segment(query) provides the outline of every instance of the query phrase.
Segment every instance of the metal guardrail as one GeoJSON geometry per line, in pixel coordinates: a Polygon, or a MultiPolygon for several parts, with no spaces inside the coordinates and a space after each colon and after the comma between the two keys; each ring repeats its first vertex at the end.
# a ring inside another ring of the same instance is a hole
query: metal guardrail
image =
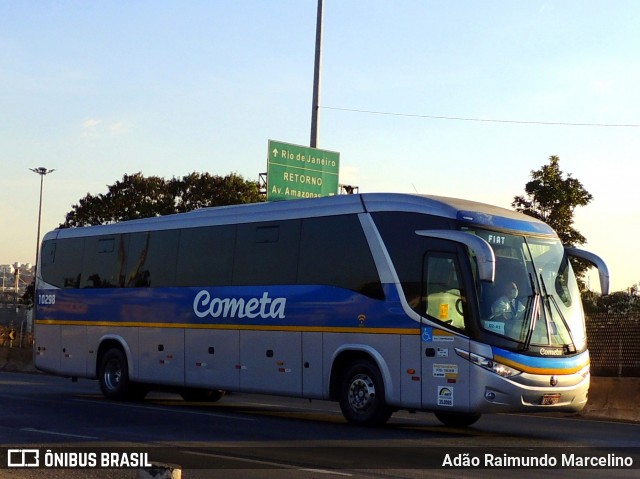
{"type": "Polygon", "coordinates": [[[626,314],[598,313],[588,315],[586,323],[587,335],[591,361],[591,374],[595,376],[618,377],[640,377],[640,314],[626,314]]]}

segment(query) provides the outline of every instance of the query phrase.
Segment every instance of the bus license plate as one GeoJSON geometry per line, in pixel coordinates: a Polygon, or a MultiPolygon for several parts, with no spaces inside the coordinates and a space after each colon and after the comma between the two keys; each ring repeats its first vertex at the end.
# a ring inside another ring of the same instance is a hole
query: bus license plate
{"type": "Polygon", "coordinates": [[[541,401],[541,405],[553,405],[557,404],[560,400],[561,396],[560,394],[548,394],[543,396],[541,401]]]}

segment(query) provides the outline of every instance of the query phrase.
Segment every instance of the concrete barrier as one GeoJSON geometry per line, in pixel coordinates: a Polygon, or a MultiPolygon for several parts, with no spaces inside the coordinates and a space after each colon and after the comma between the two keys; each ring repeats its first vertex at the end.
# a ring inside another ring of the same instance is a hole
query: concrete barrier
{"type": "Polygon", "coordinates": [[[640,378],[622,378],[600,377],[592,377],[587,404],[579,416],[591,419],[605,419],[635,422],[640,422],[640,378]]]}
{"type": "Polygon", "coordinates": [[[0,347],[0,371],[29,372],[35,372],[36,370],[33,364],[33,352],[31,348],[20,348],[16,347],[12,348],[8,347],[0,347]]]}

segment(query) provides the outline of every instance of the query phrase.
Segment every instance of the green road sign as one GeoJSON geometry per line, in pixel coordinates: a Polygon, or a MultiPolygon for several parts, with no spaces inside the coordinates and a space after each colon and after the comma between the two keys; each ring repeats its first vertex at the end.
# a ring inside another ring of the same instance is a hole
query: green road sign
{"type": "Polygon", "coordinates": [[[267,200],[271,201],[336,195],[338,191],[339,159],[339,153],[269,140],[267,184],[267,200]]]}

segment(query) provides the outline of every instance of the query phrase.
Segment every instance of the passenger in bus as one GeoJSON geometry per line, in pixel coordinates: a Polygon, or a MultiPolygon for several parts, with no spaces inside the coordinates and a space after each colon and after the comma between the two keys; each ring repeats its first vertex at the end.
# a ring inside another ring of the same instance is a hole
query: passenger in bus
{"type": "Polygon", "coordinates": [[[505,287],[504,294],[497,299],[492,305],[491,310],[491,320],[496,321],[510,321],[514,319],[519,320],[523,318],[525,307],[517,298],[518,296],[518,289],[515,282],[509,282],[505,287]]]}

